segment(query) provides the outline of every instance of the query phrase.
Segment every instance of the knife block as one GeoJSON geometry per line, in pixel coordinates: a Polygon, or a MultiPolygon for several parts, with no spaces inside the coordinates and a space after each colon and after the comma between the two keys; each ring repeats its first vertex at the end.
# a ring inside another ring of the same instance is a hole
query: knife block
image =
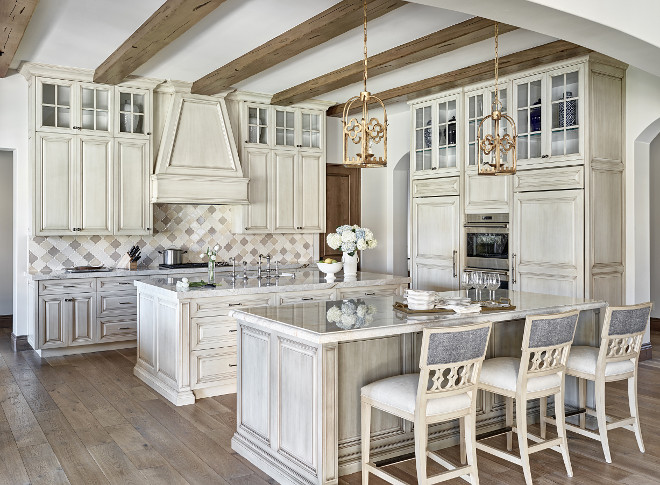
{"type": "Polygon", "coordinates": [[[138,270],[137,269],[137,262],[133,261],[132,260],[129,264],[129,270],[134,271],[138,270]]]}

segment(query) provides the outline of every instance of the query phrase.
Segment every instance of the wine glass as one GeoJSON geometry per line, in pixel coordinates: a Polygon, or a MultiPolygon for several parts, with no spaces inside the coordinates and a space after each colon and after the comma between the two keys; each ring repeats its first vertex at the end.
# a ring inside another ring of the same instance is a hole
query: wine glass
{"type": "Polygon", "coordinates": [[[493,273],[488,275],[486,282],[487,289],[490,291],[490,300],[495,302],[495,290],[499,289],[500,283],[500,275],[497,273],[493,273]]]}
{"type": "Polygon", "coordinates": [[[466,294],[469,298],[469,291],[473,286],[471,280],[471,273],[467,272],[463,272],[462,276],[461,281],[463,287],[466,291],[466,294]]]}
{"type": "Polygon", "coordinates": [[[476,290],[475,293],[475,297],[477,301],[481,301],[481,290],[486,287],[485,280],[483,272],[480,271],[472,273],[471,280],[472,284],[476,290]]]}

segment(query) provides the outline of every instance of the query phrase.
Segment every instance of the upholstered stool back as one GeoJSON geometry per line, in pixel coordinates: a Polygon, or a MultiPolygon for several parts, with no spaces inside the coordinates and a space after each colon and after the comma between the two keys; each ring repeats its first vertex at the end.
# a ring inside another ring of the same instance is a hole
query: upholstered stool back
{"type": "Polygon", "coordinates": [[[607,307],[605,319],[602,331],[599,361],[606,359],[600,368],[605,368],[606,363],[638,358],[641,348],[643,336],[649,321],[652,303],[648,302],[643,304],[620,307],[607,307]]]}

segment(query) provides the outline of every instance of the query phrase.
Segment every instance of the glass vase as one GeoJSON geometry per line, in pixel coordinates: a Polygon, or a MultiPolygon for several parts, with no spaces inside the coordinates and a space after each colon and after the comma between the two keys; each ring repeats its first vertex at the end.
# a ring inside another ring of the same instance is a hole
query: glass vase
{"type": "Polygon", "coordinates": [[[214,285],[215,283],[215,262],[213,261],[209,261],[208,264],[208,284],[210,285],[214,285]]]}

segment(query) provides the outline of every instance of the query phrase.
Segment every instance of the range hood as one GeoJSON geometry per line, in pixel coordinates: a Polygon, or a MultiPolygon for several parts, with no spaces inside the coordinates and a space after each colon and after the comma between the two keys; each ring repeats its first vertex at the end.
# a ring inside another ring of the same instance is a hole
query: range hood
{"type": "Polygon", "coordinates": [[[155,95],[157,109],[160,105],[166,112],[154,173],[151,177],[151,199],[153,203],[214,204],[248,204],[248,179],[244,178],[230,124],[224,97],[228,92],[213,96],[190,95],[190,83],[168,81],[157,89],[155,95]]]}

